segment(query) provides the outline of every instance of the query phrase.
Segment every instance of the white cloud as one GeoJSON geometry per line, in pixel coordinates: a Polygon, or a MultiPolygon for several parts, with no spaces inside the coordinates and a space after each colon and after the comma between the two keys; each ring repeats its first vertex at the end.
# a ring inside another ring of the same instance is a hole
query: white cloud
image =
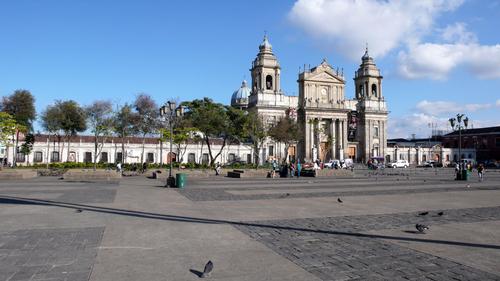
{"type": "Polygon", "coordinates": [[[496,102],[496,106],[499,107],[500,107],[500,100],[499,98],[496,102]]]}
{"type": "Polygon", "coordinates": [[[417,111],[424,114],[428,114],[436,116],[445,113],[453,113],[459,111],[463,111],[466,113],[471,112],[475,112],[479,110],[490,109],[493,105],[489,103],[481,104],[476,103],[460,105],[454,102],[446,101],[430,101],[424,100],[417,103],[416,107],[417,111]]]}
{"type": "Polygon", "coordinates": [[[437,129],[447,129],[447,122],[448,122],[446,118],[441,118],[431,115],[423,113],[413,113],[413,114],[400,117],[393,117],[389,118],[388,123],[388,134],[389,138],[409,138],[413,133],[418,137],[426,137],[431,134],[432,130],[428,124],[437,124],[437,129]]]}
{"type": "Polygon", "coordinates": [[[458,22],[452,25],[449,25],[445,28],[442,31],[441,37],[445,42],[458,43],[466,44],[475,43],[478,41],[476,36],[474,33],[467,31],[466,24],[464,23],[458,22]]]}
{"type": "MultiPolygon", "coordinates": [[[[421,36],[426,33],[432,28],[435,17],[444,12],[454,10],[462,4],[464,0],[437,0],[405,1],[391,0],[385,1],[363,0],[297,0],[289,14],[289,19],[308,33],[337,48],[344,54],[353,59],[359,59],[366,42],[369,43],[370,55],[377,57],[382,56],[402,44],[411,42],[415,43],[419,42],[421,36]]],[[[459,26],[455,31],[451,29],[447,32],[451,37],[458,32],[459,26]]]]}
{"type": "Polygon", "coordinates": [[[407,51],[400,51],[398,57],[400,74],[409,79],[426,78],[437,80],[445,79],[451,70],[459,66],[464,66],[470,73],[479,78],[484,79],[491,79],[500,78],[500,45],[479,45],[476,35],[468,31],[467,32],[465,23],[456,23],[447,27],[442,30],[441,37],[446,43],[422,43],[410,44],[407,51]]]}

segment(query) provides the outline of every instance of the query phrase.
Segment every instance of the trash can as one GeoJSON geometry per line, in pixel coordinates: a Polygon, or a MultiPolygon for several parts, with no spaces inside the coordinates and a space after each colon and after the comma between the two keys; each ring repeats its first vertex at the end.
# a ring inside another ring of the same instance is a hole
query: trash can
{"type": "Polygon", "coordinates": [[[176,176],[176,184],[177,188],[184,188],[186,183],[187,175],[188,174],[182,173],[177,173],[176,176]]]}
{"type": "Polygon", "coordinates": [[[469,176],[469,172],[465,169],[463,170],[462,171],[461,180],[468,180],[469,176]]]}

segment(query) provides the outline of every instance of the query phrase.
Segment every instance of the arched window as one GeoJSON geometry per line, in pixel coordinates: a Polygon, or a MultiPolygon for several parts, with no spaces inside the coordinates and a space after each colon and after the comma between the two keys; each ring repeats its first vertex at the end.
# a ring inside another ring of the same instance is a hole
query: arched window
{"type": "Polygon", "coordinates": [[[43,161],[43,152],[39,151],[37,151],[34,153],[34,157],[33,161],[36,163],[39,163],[43,161]]]}
{"type": "Polygon", "coordinates": [[[268,90],[272,90],[273,85],[273,81],[272,81],[273,79],[271,75],[267,75],[266,78],[266,89],[268,90]]]}
{"type": "Polygon", "coordinates": [[[360,97],[364,97],[364,90],[363,85],[360,85],[359,88],[359,93],[360,97]]]}
{"type": "Polygon", "coordinates": [[[372,95],[375,97],[377,97],[377,88],[376,84],[372,84],[372,95]]]}

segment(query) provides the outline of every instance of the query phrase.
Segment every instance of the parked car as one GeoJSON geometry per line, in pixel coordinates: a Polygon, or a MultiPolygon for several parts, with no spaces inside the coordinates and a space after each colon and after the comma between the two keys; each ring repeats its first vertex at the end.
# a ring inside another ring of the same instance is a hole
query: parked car
{"type": "Polygon", "coordinates": [[[423,167],[428,167],[432,168],[437,166],[437,165],[436,161],[432,160],[428,161],[427,161],[422,164],[423,167]]]}
{"type": "Polygon", "coordinates": [[[388,166],[388,167],[397,168],[405,168],[409,167],[409,164],[407,160],[397,160],[397,161],[389,163],[388,166]]]}
{"type": "Polygon", "coordinates": [[[324,167],[326,168],[330,168],[331,169],[335,168],[335,164],[336,166],[337,164],[340,169],[340,160],[336,159],[333,159],[326,163],[324,163],[324,167]]]}

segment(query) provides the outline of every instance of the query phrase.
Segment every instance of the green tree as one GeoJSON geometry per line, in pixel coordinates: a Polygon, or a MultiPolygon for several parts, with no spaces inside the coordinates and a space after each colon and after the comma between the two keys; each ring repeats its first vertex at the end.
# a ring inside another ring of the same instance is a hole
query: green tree
{"type": "Polygon", "coordinates": [[[281,117],[278,123],[269,129],[269,135],[274,141],[284,143],[286,147],[285,150],[285,160],[288,159],[288,150],[291,145],[298,142],[301,136],[301,131],[300,133],[299,127],[297,123],[294,119],[287,117],[281,117]]]}
{"type": "MultiPolygon", "coordinates": [[[[17,128],[17,124],[14,118],[9,114],[5,112],[0,112],[0,144],[6,148],[6,155],[8,155],[8,149],[11,143],[12,136],[16,133],[17,128]]],[[[1,161],[0,166],[0,171],[3,167],[5,161],[1,161]]]]}
{"type": "Polygon", "coordinates": [[[209,98],[205,97],[204,99],[199,99],[183,103],[186,109],[186,113],[185,117],[186,121],[190,123],[192,127],[196,127],[203,135],[202,137],[208,149],[210,160],[210,165],[213,166],[216,160],[222,152],[226,145],[233,142],[241,140],[246,135],[245,127],[246,113],[244,111],[220,104],[221,103],[215,103],[209,98]],[[212,144],[211,139],[218,138],[222,140],[221,147],[218,152],[212,151],[212,144]]]}
{"type": "Polygon", "coordinates": [[[15,142],[14,149],[13,166],[17,165],[16,164],[16,154],[18,150],[19,144],[19,135],[22,131],[24,133],[31,132],[33,127],[33,122],[36,118],[35,99],[31,93],[27,90],[20,89],[15,91],[12,95],[3,98],[1,104],[1,111],[8,113],[13,117],[17,124],[21,126],[22,130],[17,130],[15,133],[15,142]]]}
{"type": "Polygon", "coordinates": [[[115,111],[113,115],[113,130],[116,135],[120,138],[121,142],[122,159],[120,159],[121,163],[125,163],[125,138],[136,133],[137,125],[139,120],[139,116],[133,109],[132,105],[126,104],[115,111]]]}
{"type": "MultiPolygon", "coordinates": [[[[60,144],[61,137],[60,133],[62,129],[61,121],[62,123],[62,113],[60,107],[56,104],[54,105],[48,105],[46,109],[42,113],[40,117],[42,126],[49,136],[53,136],[58,139],[58,144],[60,144]]],[[[50,146],[50,142],[47,142],[46,164],[47,170],[49,165],[50,146]]],[[[55,138],[54,140],[54,151],[55,149],[55,138]]]]}
{"type": "MultiPolygon", "coordinates": [[[[182,127],[174,127],[173,132],[172,140],[174,145],[175,145],[179,161],[182,162],[184,158],[183,158],[186,152],[189,140],[193,139],[196,132],[198,131],[197,128],[191,127],[182,127]]],[[[162,135],[161,141],[170,141],[170,130],[161,129],[162,135]]]]}
{"type": "Polygon", "coordinates": [[[141,163],[144,163],[144,158],[145,142],[146,136],[156,132],[159,127],[159,108],[156,103],[152,98],[152,97],[146,94],[139,94],[134,102],[134,106],[138,115],[138,119],[136,123],[136,131],[140,133],[142,138],[141,163]]]}
{"type": "MultiPolygon", "coordinates": [[[[27,133],[29,134],[26,134],[24,143],[21,145],[20,152],[25,155],[29,155],[33,149],[33,147],[35,140],[35,136],[31,133],[27,133]]],[[[27,159],[27,163],[29,166],[29,156],[27,159]]]]}
{"type": "Polygon", "coordinates": [[[265,140],[268,135],[267,129],[264,125],[262,118],[255,112],[251,111],[248,115],[247,121],[245,124],[248,137],[252,143],[255,159],[255,163],[257,166],[260,162],[260,155],[259,153],[265,140]]]}
{"type": "Polygon", "coordinates": [[[94,167],[95,171],[97,167],[97,160],[102,151],[104,144],[111,133],[113,121],[112,116],[113,111],[111,102],[107,101],[94,101],[93,103],[85,108],[86,115],[89,126],[91,131],[94,135],[94,155],[93,159],[94,167]]]}
{"type": "Polygon", "coordinates": [[[76,102],[72,100],[67,101],[56,101],[56,105],[59,109],[60,113],[59,117],[61,118],[60,123],[61,129],[64,133],[65,139],[67,142],[67,160],[69,160],[70,150],[70,143],[71,137],[76,136],[78,132],[84,132],[87,128],[86,119],[86,115],[84,109],[76,102]]]}

